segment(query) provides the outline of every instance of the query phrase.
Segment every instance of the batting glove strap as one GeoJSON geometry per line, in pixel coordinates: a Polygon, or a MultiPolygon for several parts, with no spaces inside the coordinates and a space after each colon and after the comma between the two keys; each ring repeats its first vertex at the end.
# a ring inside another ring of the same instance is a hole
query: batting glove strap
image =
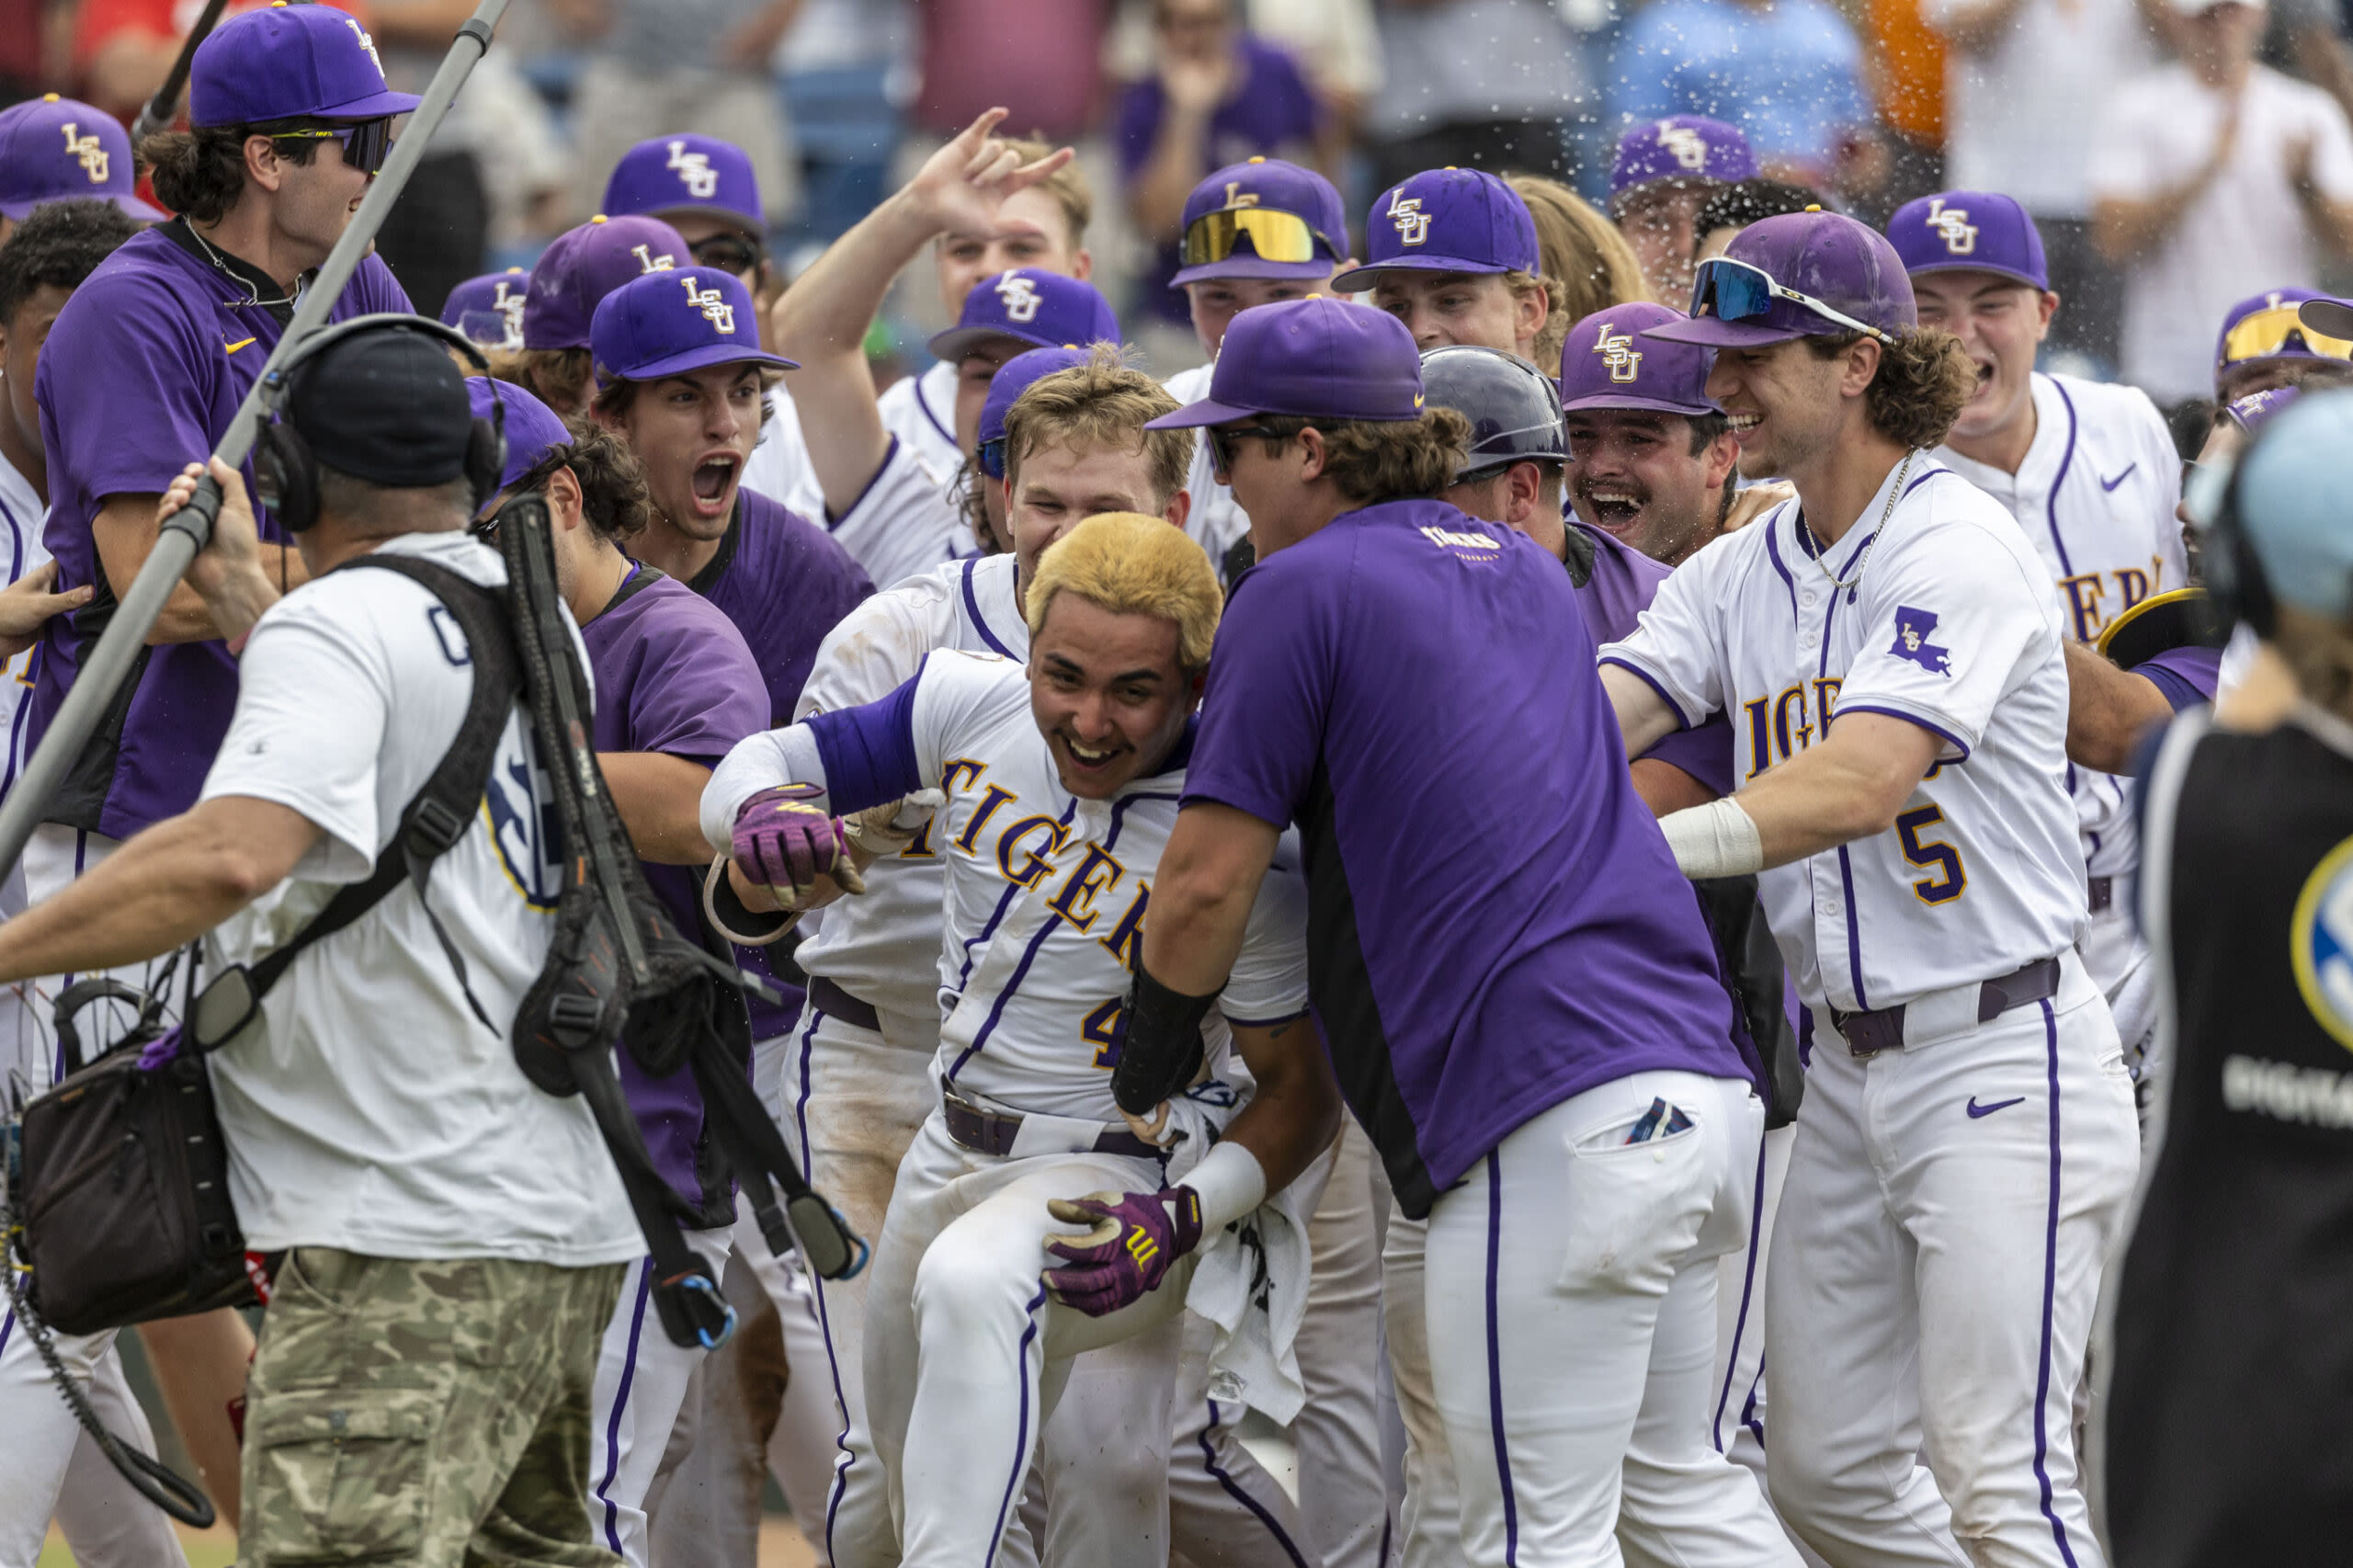
{"type": "Polygon", "coordinates": [[[1146,1118],[1160,1103],[1184,1089],[1199,1071],[1205,1054],[1200,1028],[1219,993],[1195,996],[1175,991],[1155,980],[1139,962],[1120,1018],[1120,1057],[1113,1070],[1112,1087],[1116,1103],[1127,1114],[1146,1118]]]}

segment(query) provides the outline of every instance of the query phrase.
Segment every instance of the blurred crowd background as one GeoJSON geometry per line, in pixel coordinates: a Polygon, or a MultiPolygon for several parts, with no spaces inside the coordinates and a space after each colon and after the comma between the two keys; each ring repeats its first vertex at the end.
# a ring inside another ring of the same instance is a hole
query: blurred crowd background
{"type": "MultiPolygon", "coordinates": [[[[1378,191],[1417,169],[1450,165],[1551,176],[1605,203],[1612,144],[1627,124],[1685,112],[1741,125],[1764,167],[1875,223],[1909,198],[1956,187],[2012,193],[2039,221],[2065,310],[2048,350],[2069,369],[2138,380],[2165,405],[2203,392],[2213,319],[2183,320],[2177,346],[2120,347],[2119,323],[2127,289],[2186,290],[2180,273],[2238,269],[2231,292],[2353,282],[2353,52],[2341,0],[514,0],[492,51],[410,189],[381,245],[420,309],[433,311],[455,280],[533,258],[550,238],[590,215],[615,159],[635,141],[670,131],[702,131],[752,150],[777,255],[788,275],[877,203],[918,160],[989,105],[1009,106],[1008,129],[1076,145],[1095,201],[1086,236],[1094,273],[1161,375],[1199,360],[1180,296],[1163,287],[1186,193],[1212,168],[1259,153],[1313,165],[1339,183],[1357,223],[1378,191]],[[2151,241],[2094,222],[2101,195],[2196,210],[2151,241]]],[[[0,0],[0,102],[55,90],[131,119],[161,80],[202,0],[0,0]]],[[[472,0],[340,0],[369,26],[395,86],[421,85],[472,0]]],[[[900,289],[871,346],[890,371],[921,368],[923,334],[942,324],[930,289],[900,289]]]]}

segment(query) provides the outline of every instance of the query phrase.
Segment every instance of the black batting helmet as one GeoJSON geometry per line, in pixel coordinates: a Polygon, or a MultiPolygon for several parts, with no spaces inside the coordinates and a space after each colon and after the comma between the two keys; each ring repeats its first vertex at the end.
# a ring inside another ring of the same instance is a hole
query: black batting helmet
{"type": "Polygon", "coordinates": [[[1427,405],[1452,408],[1470,419],[1474,430],[1468,460],[1455,477],[1457,483],[1524,460],[1567,461],[1569,447],[1557,385],[1536,366],[1512,354],[1480,347],[1450,346],[1427,350],[1421,357],[1427,405]]]}

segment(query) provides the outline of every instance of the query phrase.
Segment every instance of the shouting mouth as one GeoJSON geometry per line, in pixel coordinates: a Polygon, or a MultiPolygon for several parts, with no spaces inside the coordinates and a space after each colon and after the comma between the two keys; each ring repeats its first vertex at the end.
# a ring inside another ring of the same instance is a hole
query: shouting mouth
{"type": "Polygon", "coordinates": [[[1604,485],[1589,487],[1585,493],[1585,498],[1597,526],[1615,535],[1621,534],[1635,522],[1647,498],[1627,490],[1604,485]]]}
{"type": "Polygon", "coordinates": [[[733,485],[740,471],[742,459],[731,452],[706,457],[696,468],[691,477],[691,486],[698,511],[707,517],[716,517],[726,511],[733,485]]]}

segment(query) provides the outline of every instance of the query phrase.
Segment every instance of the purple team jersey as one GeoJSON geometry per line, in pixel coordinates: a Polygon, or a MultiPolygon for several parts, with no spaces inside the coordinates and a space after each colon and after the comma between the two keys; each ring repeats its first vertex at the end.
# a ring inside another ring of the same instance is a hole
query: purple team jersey
{"type": "MultiPolygon", "coordinates": [[[[1671,569],[1572,516],[1566,526],[1580,530],[1594,547],[1595,565],[1590,578],[1576,591],[1588,631],[1598,645],[1628,638],[1671,569]]],[[[1644,755],[1646,758],[1666,762],[1723,797],[1735,791],[1734,739],[1729,721],[1720,713],[1700,726],[1669,734],[1644,755]]]]}
{"type": "MultiPolygon", "coordinates": [[[[46,624],[29,700],[28,744],[39,744],[74,679],[85,650],[101,634],[118,607],[97,556],[92,520],[110,495],[162,494],[188,462],[204,460],[281,335],[281,321],[267,308],[240,301],[278,292],[265,278],[234,279],[175,241],[172,225],[140,233],[109,256],[73,295],[52,327],[35,377],[52,503],[43,537],[59,567],[58,590],[95,585],[92,603],[46,624]]],[[[119,838],[192,807],[234,709],[236,664],[220,640],[149,647],[50,808],[47,820],[119,838]]],[[[371,255],[363,261],[329,315],[335,322],[374,312],[410,312],[410,302],[382,262],[371,255]]],[[[287,538],[264,513],[259,530],[267,542],[287,538]]]]}
{"type": "MultiPolygon", "coordinates": [[[[760,728],[789,723],[823,639],[853,608],[875,592],[866,574],[829,534],[780,504],[749,490],[740,490],[735,518],[711,562],[688,585],[732,620],[757,665],[770,711],[760,728]]],[[[767,949],[738,949],[739,960],[747,971],[774,980],[787,998],[782,1005],[749,998],[754,1039],[763,1040],[790,1031],[801,1008],[801,988],[775,977],[767,949]]]]}
{"type": "MultiPolygon", "coordinates": [[[[581,629],[595,681],[594,745],[598,752],[660,753],[711,768],[744,737],[767,727],[766,701],[750,651],[727,618],[676,581],[642,565],[627,579],[613,603],[581,629]]],[[[625,1051],[620,1054],[620,1076],[656,1166],[672,1187],[708,1211],[697,1222],[706,1227],[728,1222],[732,1187],[707,1144],[704,1104],[690,1073],[682,1068],[666,1079],[648,1079],[625,1051]]],[[[645,862],[642,867],[654,891],[690,938],[702,930],[699,871],[691,868],[645,862]]]]}
{"type": "Polygon", "coordinates": [[[1277,824],[1299,824],[1310,882],[1311,989],[1345,1093],[1381,1151],[1402,1209],[1415,1219],[1508,1132],[1554,1104],[1601,1084],[1653,1068],[1749,1077],[1730,1037],[1730,1006],[1697,903],[1631,782],[1579,600],[1557,560],[1522,536],[1433,500],[1410,500],[1348,512],[1245,574],[1217,638],[1185,800],[1220,801],[1277,824]]]}

